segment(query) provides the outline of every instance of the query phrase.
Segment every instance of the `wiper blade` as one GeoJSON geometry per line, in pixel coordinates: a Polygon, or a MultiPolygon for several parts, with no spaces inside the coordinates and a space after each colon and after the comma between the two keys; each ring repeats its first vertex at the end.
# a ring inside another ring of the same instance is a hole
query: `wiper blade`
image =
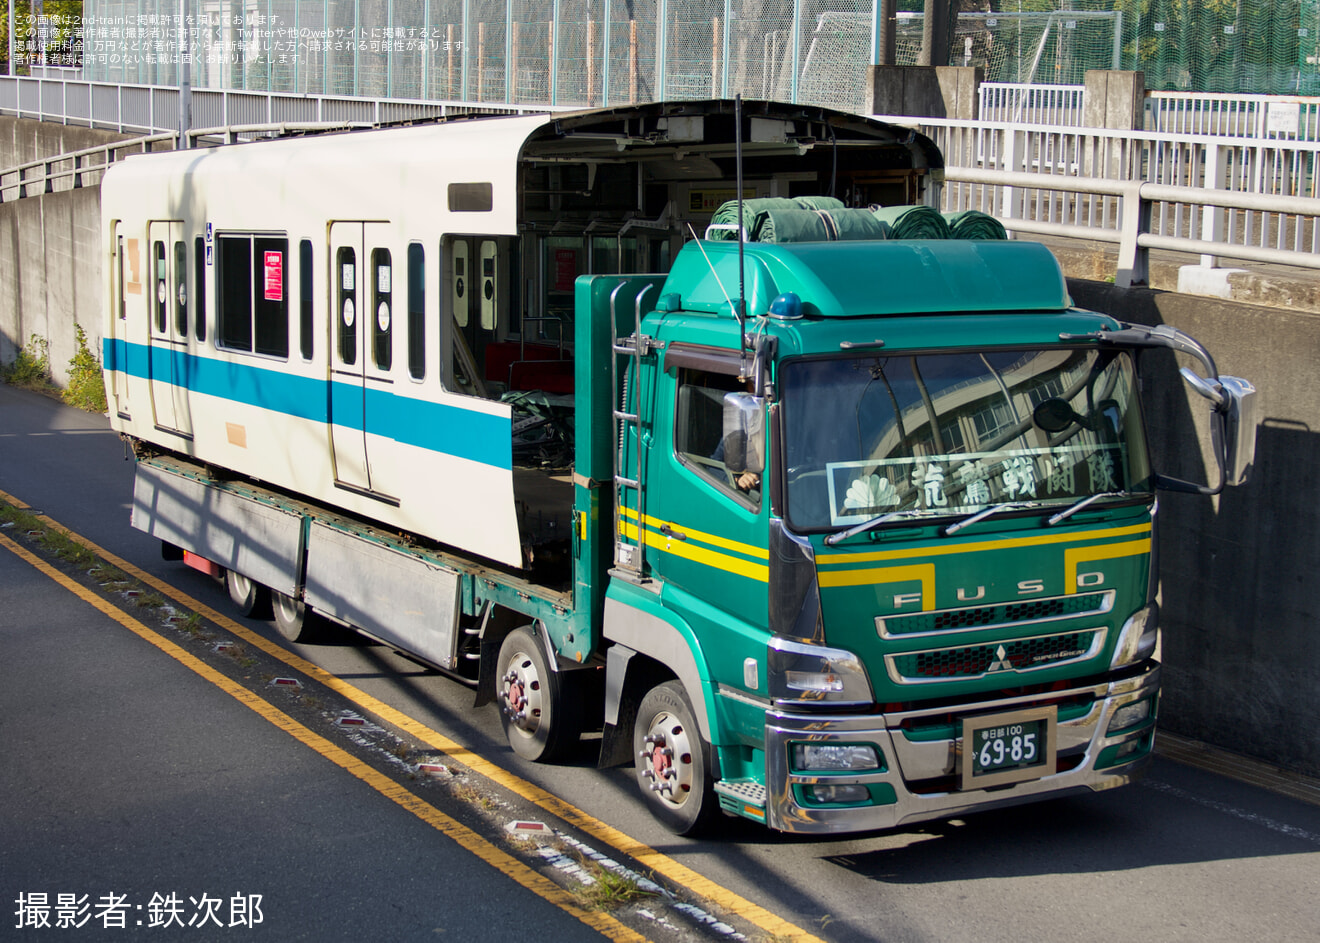
{"type": "Polygon", "coordinates": [[[994,505],[988,507],[968,517],[962,519],[948,526],[944,531],[944,536],[950,536],[960,530],[994,514],[1009,511],[1029,509],[1040,506],[1038,502],[1019,502],[994,505]]]}
{"type": "Polygon", "coordinates": [[[1047,519],[1047,525],[1054,526],[1080,511],[1096,501],[1107,498],[1126,497],[1130,492],[1117,491],[1119,492],[1102,492],[1085,497],[1064,510],[1053,515],[1047,519]]]}
{"type": "Polygon", "coordinates": [[[908,511],[894,511],[871,519],[846,530],[826,536],[823,542],[827,545],[832,546],[859,534],[906,515],[908,511]]]}

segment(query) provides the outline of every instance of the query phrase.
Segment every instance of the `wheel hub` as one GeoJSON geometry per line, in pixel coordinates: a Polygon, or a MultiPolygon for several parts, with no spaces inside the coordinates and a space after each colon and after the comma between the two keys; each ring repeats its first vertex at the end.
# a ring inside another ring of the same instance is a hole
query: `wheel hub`
{"type": "Polygon", "coordinates": [[[663,802],[678,806],[686,800],[692,788],[693,770],[691,744],[686,730],[678,718],[668,712],[662,712],[650,723],[640,756],[644,763],[642,774],[650,788],[663,802]]]}
{"type": "Polygon", "coordinates": [[[502,676],[500,694],[501,710],[515,729],[527,736],[534,735],[540,725],[542,713],[541,680],[533,662],[525,653],[519,652],[510,661],[508,671],[502,676]]]}

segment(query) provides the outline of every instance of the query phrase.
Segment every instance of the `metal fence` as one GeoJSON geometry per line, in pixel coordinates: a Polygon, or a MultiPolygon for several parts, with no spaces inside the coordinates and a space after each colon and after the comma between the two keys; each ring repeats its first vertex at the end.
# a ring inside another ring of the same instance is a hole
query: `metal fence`
{"type": "Polygon", "coordinates": [[[1222,257],[1320,268],[1320,236],[1315,225],[1320,214],[1319,142],[1074,128],[938,119],[890,118],[917,127],[936,141],[946,158],[945,184],[940,199],[943,210],[979,209],[1001,218],[1007,228],[1023,232],[1071,236],[1104,242],[1120,242],[1130,228],[1131,249],[1172,248],[1201,255],[1204,265],[1222,257]]]}
{"type": "MultiPolygon", "coordinates": [[[[352,122],[370,125],[452,115],[546,112],[547,106],[511,106],[466,102],[426,101],[215,89],[192,89],[191,94],[192,127],[208,128],[258,124],[352,122]]],[[[179,128],[179,88],[166,86],[125,85],[68,78],[36,78],[0,76],[0,112],[23,117],[128,132],[151,133],[179,128]]]]}
{"type": "MultiPolygon", "coordinates": [[[[1145,98],[1145,127],[1146,131],[1263,139],[1320,140],[1320,97],[1147,91],[1145,98]]],[[[983,82],[978,89],[978,115],[982,120],[1077,127],[1084,126],[1084,86],[983,82]]]]}

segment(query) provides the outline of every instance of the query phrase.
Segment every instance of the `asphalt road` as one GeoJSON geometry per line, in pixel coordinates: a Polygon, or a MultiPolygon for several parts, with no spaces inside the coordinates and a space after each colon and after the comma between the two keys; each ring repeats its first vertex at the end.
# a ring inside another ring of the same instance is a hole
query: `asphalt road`
{"type": "MultiPolygon", "coordinates": [[[[0,888],[13,915],[19,893],[90,895],[121,894],[145,908],[154,893],[182,895],[186,921],[201,894],[224,898],[225,918],[234,896],[262,894],[264,928],[302,939],[500,938],[522,930],[550,940],[595,936],[597,931],[489,865],[85,603],[5,548],[0,553],[0,888]]],[[[1205,940],[1315,940],[1320,920],[1320,806],[1158,757],[1147,779],[1133,787],[869,836],[824,842],[774,835],[746,822],[732,822],[716,840],[675,840],[648,817],[626,770],[596,771],[590,740],[566,766],[526,765],[504,743],[494,708],[472,711],[470,691],[385,649],[341,634],[320,645],[287,646],[267,623],[242,624],[528,782],[546,790],[788,924],[712,907],[750,939],[790,938],[799,931],[834,941],[1205,940]]],[[[133,469],[103,418],[75,412],[45,398],[0,386],[0,489],[215,609],[229,609],[221,587],[197,572],[161,560],[157,545],[127,524],[133,469]]],[[[652,930],[634,914],[623,919],[647,937],[692,936],[681,914],[660,914],[652,930]]],[[[490,820],[547,814],[498,797],[482,813],[490,820]]],[[[473,818],[453,790],[436,789],[430,800],[453,816],[473,818]]],[[[61,931],[14,928],[16,940],[61,931]]],[[[217,939],[261,930],[209,928],[217,939]]]]}

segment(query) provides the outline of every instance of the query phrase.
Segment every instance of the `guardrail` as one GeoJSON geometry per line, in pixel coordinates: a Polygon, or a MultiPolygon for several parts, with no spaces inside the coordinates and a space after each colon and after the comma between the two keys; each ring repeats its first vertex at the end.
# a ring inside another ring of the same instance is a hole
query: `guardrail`
{"type": "MultiPolygon", "coordinates": [[[[157,149],[157,145],[168,144],[168,149],[175,149],[178,139],[178,132],[161,132],[56,155],[0,170],[0,204],[32,196],[98,185],[101,175],[115,162],[131,155],[157,149]]],[[[294,133],[317,133],[368,128],[370,124],[355,122],[282,122],[195,129],[189,132],[190,146],[205,146],[294,133]]]]}
{"type": "MultiPolygon", "coordinates": [[[[950,184],[990,188],[1011,209],[1040,198],[1042,193],[1063,194],[1066,198],[1051,202],[1058,211],[1058,218],[1000,217],[1007,230],[1040,235],[1070,237],[1118,245],[1115,284],[1122,288],[1149,283],[1149,251],[1159,249],[1195,254],[1211,259],[1224,254],[1225,246],[1218,241],[1163,234],[1152,230],[1151,224],[1154,208],[1172,203],[1196,205],[1215,218],[1221,210],[1282,214],[1306,218],[1314,236],[1315,220],[1320,217],[1320,198],[1283,198],[1200,188],[1174,187],[1146,182],[1054,176],[965,168],[945,168],[945,192],[950,184]],[[1094,226],[1097,217],[1113,225],[1094,226]]],[[[1232,258],[1320,269],[1320,253],[1240,244],[1232,249],[1232,258]]],[[[973,208],[952,200],[953,209],[973,208]]]]}
{"type": "MultiPolygon", "coordinates": [[[[449,101],[428,101],[194,88],[190,94],[193,126],[218,127],[260,124],[338,122],[380,124],[430,118],[476,114],[526,114],[562,110],[543,106],[525,106],[449,101]]],[[[0,112],[26,118],[129,132],[153,133],[177,130],[179,123],[179,88],[166,86],[123,85],[66,78],[0,76],[0,112]]]]}
{"type": "MultiPolygon", "coordinates": [[[[1145,92],[1145,130],[1152,132],[1263,139],[1291,139],[1305,141],[1320,140],[1320,97],[1161,91],[1145,92]]],[[[1084,126],[1084,86],[982,82],[978,89],[978,114],[981,120],[1077,127],[1084,126]]]]}
{"type": "Polygon", "coordinates": [[[1320,255],[1316,208],[1320,187],[1320,142],[1162,134],[889,116],[883,119],[917,128],[934,139],[946,158],[945,187],[941,197],[944,210],[981,209],[1000,218],[1008,228],[1033,233],[1032,225],[1068,224],[1085,230],[1083,238],[1111,242],[1122,229],[1124,208],[1114,201],[1128,192],[1129,184],[1148,185],[1140,194],[1147,203],[1140,231],[1161,243],[1146,239],[1141,245],[1197,253],[1205,265],[1214,265],[1218,257],[1275,262],[1314,268],[1320,255]],[[991,182],[979,175],[990,172],[1010,173],[991,182]]]}

